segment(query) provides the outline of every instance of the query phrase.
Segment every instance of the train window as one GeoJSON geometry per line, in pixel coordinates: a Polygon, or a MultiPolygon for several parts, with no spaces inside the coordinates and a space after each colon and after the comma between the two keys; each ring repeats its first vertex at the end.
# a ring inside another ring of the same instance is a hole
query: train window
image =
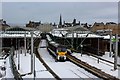
{"type": "Polygon", "coordinates": [[[58,52],[65,52],[66,50],[66,48],[58,48],[58,52]]]}
{"type": "Polygon", "coordinates": [[[58,48],[58,52],[61,52],[61,48],[58,48]]]}

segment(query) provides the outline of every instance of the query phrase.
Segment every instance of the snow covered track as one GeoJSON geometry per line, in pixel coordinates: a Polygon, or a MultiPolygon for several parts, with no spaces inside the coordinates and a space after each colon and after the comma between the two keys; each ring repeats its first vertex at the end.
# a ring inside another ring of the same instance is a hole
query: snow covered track
{"type": "MultiPolygon", "coordinates": [[[[41,61],[47,70],[53,75],[55,79],[60,80],[62,79],[48,66],[39,54],[38,52],[40,51],[36,50],[36,53],[35,53],[40,61],[41,61]]],[[[35,45],[38,46],[40,39],[37,40],[35,45]]],[[[43,48],[45,47],[40,47],[43,48]]],[[[36,49],[37,49],[37,48],[36,47],[36,49]]]]}
{"type": "Polygon", "coordinates": [[[66,55],[69,60],[74,63],[81,67],[82,67],[96,75],[101,78],[107,80],[120,80],[116,78],[115,77],[108,74],[102,71],[101,70],[94,67],[78,59],[71,55],[66,55]]]}
{"type": "MultiPolygon", "coordinates": [[[[42,56],[38,55],[39,60],[40,60],[49,72],[53,75],[55,79],[60,80],[62,79],[49,67],[41,57],[42,56]]],[[[38,54],[38,53],[37,52],[37,54],[38,54]]]]}
{"type": "Polygon", "coordinates": [[[98,77],[88,72],[82,68],[81,68],[78,66],[69,61],[63,62],[55,62],[54,58],[50,55],[46,48],[43,48],[43,46],[46,46],[46,40],[41,40],[41,42],[39,46],[38,52],[43,61],[50,67],[48,68],[51,68],[55,73],[56,74],[58,75],[60,79],[64,79],[63,80],[67,78],[67,79],[74,80],[72,79],[79,80],[87,80],[85,79],[89,80],[93,80],[100,79],[98,77]]]}

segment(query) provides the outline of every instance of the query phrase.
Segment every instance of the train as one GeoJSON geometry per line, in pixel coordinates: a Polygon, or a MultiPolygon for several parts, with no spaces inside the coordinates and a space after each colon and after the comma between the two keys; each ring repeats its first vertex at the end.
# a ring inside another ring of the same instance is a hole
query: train
{"type": "Polygon", "coordinates": [[[66,61],[67,48],[63,45],[61,45],[55,42],[51,41],[50,40],[47,44],[47,49],[49,52],[50,53],[54,55],[52,56],[54,56],[56,61],[66,61]]]}
{"type": "Polygon", "coordinates": [[[46,39],[47,43],[47,48],[48,52],[52,54],[55,58],[56,61],[66,61],[67,47],[63,45],[57,43],[52,40],[48,39],[46,39]]]}

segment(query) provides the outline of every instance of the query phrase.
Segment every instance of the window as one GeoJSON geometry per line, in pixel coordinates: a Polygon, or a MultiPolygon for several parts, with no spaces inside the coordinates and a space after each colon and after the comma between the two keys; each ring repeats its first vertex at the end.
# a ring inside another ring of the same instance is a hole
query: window
{"type": "Polygon", "coordinates": [[[66,48],[58,48],[58,52],[65,52],[66,50],[66,48]]]}

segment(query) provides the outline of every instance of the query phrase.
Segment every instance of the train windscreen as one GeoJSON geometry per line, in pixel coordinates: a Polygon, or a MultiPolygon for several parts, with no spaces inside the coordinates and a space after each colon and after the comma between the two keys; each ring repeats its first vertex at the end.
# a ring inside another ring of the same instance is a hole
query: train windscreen
{"type": "Polygon", "coordinates": [[[65,48],[58,48],[58,52],[64,52],[68,49],[65,48]]]}

